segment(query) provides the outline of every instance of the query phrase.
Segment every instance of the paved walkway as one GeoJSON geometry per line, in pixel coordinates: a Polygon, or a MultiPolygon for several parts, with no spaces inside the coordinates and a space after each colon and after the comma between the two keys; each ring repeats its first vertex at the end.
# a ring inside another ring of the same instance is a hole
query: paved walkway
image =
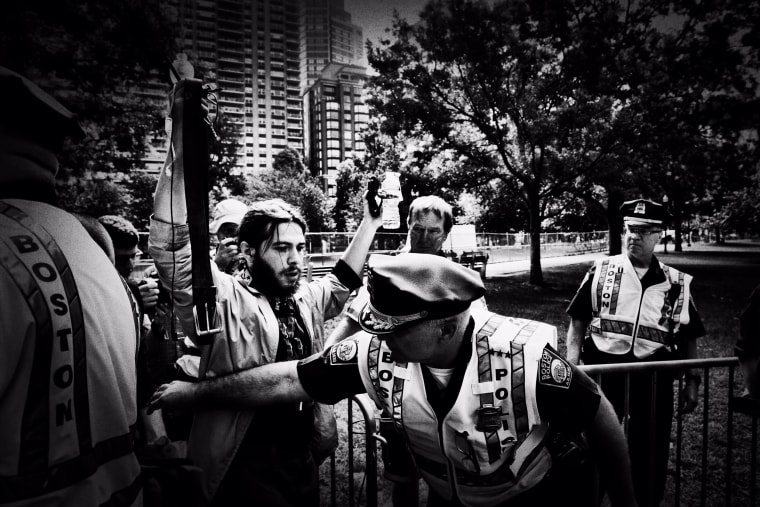
{"type": "MultiPolygon", "coordinates": [[[[688,258],[690,254],[730,253],[749,254],[757,254],[760,263],[760,241],[743,240],[745,241],[730,241],[724,244],[704,243],[694,243],[690,246],[683,245],[683,252],[675,252],[672,244],[668,245],[667,253],[664,253],[663,245],[659,245],[655,248],[655,252],[661,260],[667,264],[669,259],[677,258],[681,260],[688,258]]],[[[530,260],[517,260],[511,261],[488,263],[486,274],[487,278],[495,278],[511,276],[517,273],[530,271],[530,260]]],[[[607,251],[593,253],[556,257],[542,257],[541,261],[542,269],[573,264],[589,264],[597,259],[607,257],[607,251]]]]}

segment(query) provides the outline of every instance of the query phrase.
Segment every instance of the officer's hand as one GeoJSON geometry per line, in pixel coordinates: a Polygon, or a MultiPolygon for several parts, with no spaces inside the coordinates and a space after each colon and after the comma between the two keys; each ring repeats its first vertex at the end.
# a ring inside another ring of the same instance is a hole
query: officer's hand
{"type": "Polygon", "coordinates": [[[148,403],[148,412],[149,414],[156,410],[163,408],[177,409],[186,407],[192,405],[196,386],[194,382],[172,381],[171,383],[161,385],[153,394],[148,403]]]}
{"type": "Polygon", "coordinates": [[[240,253],[236,238],[232,237],[222,239],[221,241],[215,255],[214,261],[221,271],[225,271],[231,262],[237,258],[240,253]]]}
{"type": "Polygon", "coordinates": [[[698,404],[698,383],[687,381],[684,386],[682,393],[680,406],[679,407],[679,411],[683,414],[691,413],[695,410],[698,404]]]}
{"type": "Polygon", "coordinates": [[[157,304],[159,293],[158,284],[157,280],[150,278],[145,278],[139,282],[139,288],[140,294],[143,304],[143,308],[146,312],[153,309],[157,304]]]}

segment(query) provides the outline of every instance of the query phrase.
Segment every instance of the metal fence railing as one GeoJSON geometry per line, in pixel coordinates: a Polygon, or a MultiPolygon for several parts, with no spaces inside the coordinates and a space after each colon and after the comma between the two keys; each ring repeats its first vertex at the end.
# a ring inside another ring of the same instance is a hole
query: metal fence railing
{"type": "MultiPolygon", "coordinates": [[[[589,232],[555,233],[541,233],[541,257],[552,257],[604,251],[608,248],[608,231],[595,231],[589,232]]],[[[489,263],[530,259],[530,239],[528,234],[520,233],[476,233],[476,245],[461,249],[465,251],[486,251],[489,263]]],[[[346,249],[355,233],[322,233],[310,232],[306,235],[306,250],[315,266],[332,266],[346,249]]],[[[408,236],[404,233],[377,232],[369,251],[375,253],[394,252],[402,247],[408,236]]],[[[138,245],[143,254],[141,259],[149,261],[147,252],[148,232],[141,232],[138,245]]],[[[457,256],[464,252],[456,252],[457,256]]],[[[216,240],[212,237],[212,243],[216,240]]]]}
{"type": "MultiPolygon", "coordinates": [[[[623,373],[628,377],[635,372],[695,369],[702,371],[699,405],[693,414],[682,414],[674,410],[672,445],[665,498],[662,504],[675,506],[756,505],[758,488],[757,479],[757,429],[760,412],[760,400],[752,400],[735,394],[738,384],[734,374],[739,361],[734,357],[676,361],[580,366],[598,382],[604,383],[603,375],[609,373],[623,373]]],[[[378,493],[389,487],[380,473],[382,463],[377,458],[379,437],[374,419],[377,411],[369,400],[362,398],[360,402],[363,420],[360,424],[363,445],[356,445],[354,419],[347,425],[349,465],[345,476],[335,478],[336,468],[332,467],[333,479],[330,484],[334,491],[349,488],[351,501],[344,505],[365,505],[372,507],[378,505],[378,493]],[[363,492],[357,493],[353,479],[357,472],[354,464],[358,453],[366,463],[362,482],[363,492]]],[[[683,382],[679,380],[673,384],[678,394],[682,390],[683,382]]],[[[349,403],[348,412],[356,411],[349,403]]],[[[599,499],[604,496],[600,490],[599,499]]]]}

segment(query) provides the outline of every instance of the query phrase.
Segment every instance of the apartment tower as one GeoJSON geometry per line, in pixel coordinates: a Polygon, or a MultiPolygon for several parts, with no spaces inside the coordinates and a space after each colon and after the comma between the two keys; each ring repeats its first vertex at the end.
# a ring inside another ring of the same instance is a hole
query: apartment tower
{"type": "MultiPolygon", "coordinates": [[[[299,60],[299,0],[171,0],[181,27],[180,48],[188,57],[195,70],[195,76],[217,89],[218,111],[239,130],[240,136],[237,165],[241,172],[250,173],[270,167],[275,155],[288,146],[303,154],[303,125],[299,60]]],[[[165,152],[154,146],[151,162],[155,159],[162,161],[165,152]]]]}

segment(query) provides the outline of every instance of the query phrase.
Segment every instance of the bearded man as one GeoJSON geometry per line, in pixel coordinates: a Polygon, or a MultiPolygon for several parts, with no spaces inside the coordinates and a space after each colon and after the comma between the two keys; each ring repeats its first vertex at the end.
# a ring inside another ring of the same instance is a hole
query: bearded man
{"type": "MultiPolygon", "coordinates": [[[[364,217],[352,242],[330,274],[311,283],[303,283],[306,223],[296,209],[278,198],[254,203],[240,221],[237,240],[252,280],[247,284],[223,272],[209,259],[223,329],[209,340],[200,340],[194,327],[192,265],[183,170],[174,160],[173,167],[163,170],[158,182],[150,230],[149,253],[155,261],[161,283],[171,290],[174,305],[185,333],[202,349],[199,379],[209,379],[271,363],[305,358],[323,347],[324,321],[340,314],[351,291],[362,285],[360,276],[370,245],[382,219],[371,216],[365,203],[364,217]]],[[[205,472],[204,489],[208,501],[215,505],[317,506],[319,502],[318,462],[332,449],[313,445],[326,439],[335,423],[330,406],[308,403],[286,403],[254,410],[198,408],[188,440],[188,457],[205,472]]]]}

